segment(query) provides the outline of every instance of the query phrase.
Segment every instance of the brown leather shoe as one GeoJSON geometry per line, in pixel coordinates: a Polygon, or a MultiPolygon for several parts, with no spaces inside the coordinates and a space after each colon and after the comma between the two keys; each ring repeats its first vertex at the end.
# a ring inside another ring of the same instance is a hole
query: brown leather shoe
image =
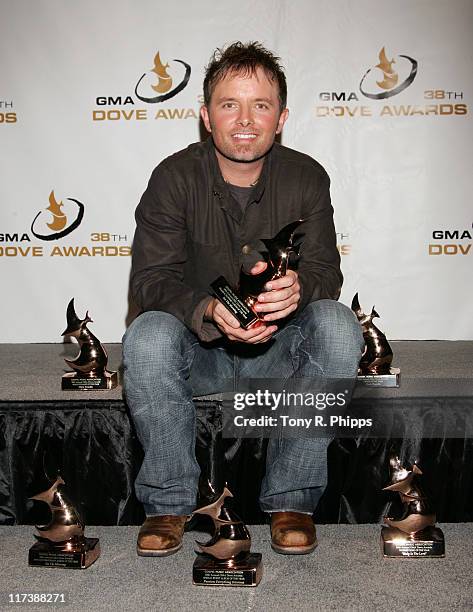
{"type": "Polygon", "coordinates": [[[182,540],[187,516],[165,515],[147,517],[139,532],[137,542],[137,553],[141,556],[168,556],[178,551],[182,546],[182,540]]]}
{"type": "Polygon", "coordinates": [[[271,513],[271,545],[274,551],[283,554],[307,554],[313,551],[317,547],[316,529],[311,515],[290,511],[284,512],[275,512],[271,513]]]}

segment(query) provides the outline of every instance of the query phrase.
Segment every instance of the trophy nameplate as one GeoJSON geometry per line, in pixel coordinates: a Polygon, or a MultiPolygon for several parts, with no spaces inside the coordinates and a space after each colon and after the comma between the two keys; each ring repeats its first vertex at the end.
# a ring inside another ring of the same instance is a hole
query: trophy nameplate
{"type": "Polygon", "coordinates": [[[356,380],[358,384],[367,387],[400,388],[400,368],[391,367],[388,373],[382,374],[358,374],[356,380]]]}
{"type": "Polygon", "coordinates": [[[214,586],[257,586],[261,579],[263,570],[261,553],[250,553],[246,558],[240,561],[235,561],[231,563],[223,563],[202,554],[199,554],[193,565],[193,584],[203,586],[203,585],[214,586]]]}
{"type": "Polygon", "coordinates": [[[247,329],[259,321],[263,321],[264,313],[258,313],[254,308],[258,300],[258,296],[264,291],[264,287],[267,282],[280,278],[286,274],[290,261],[291,256],[298,256],[301,244],[294,245],[295,232],[303,220],[298,220],[283,227],[273,239],[261,239],[267,250],[260,253],[267,266],[261,273],[252,275],[244,271],[243,266],[240,271],[238,288],[235,292],[223,276],[218,277],[211,285],[215,296],[235,317],[243,328],[247,329]]]}
{"type": "Polygon", "coordinates": [[[98,339],[90,331],[87,327],[87,323],[92,322],[87,310],[84,320],[79,319],[74,308],[74,299],[70,299],[67,309],[67,327],[62,336],[75,336],[80,348],[80,353],[74,360],[64,360],[74,371],[63,374],[61,386],[62,390],[88,391],[93,390],[106,390],[115,388],[118,383],[118,375],[117,371],[111,372],[106,369],[108,358],[107,352],[98,339]]]}
{"type": "Polygon", "coordinates": [[[68,542],[61,545],[52,545],[48,542],[38,541],[29,549],[29,565],[34,566],[63,568],[78,569],[85,569],[91,565],[100,555],[100,546],[98,538],[90,538],[84,537],[82,541],[74,542],[68,542]]]}
{"type": "Polygon", "coordinates": [[[80,515],[68,497],[64,487],[64,482],[59,476],[48,490],[34,496],[30,499],[46,502],[51,512],[51,521],[45,526],[36,526],[39,535],[35,535],[37,542],[30,548],[28,558],[30,566],[58,568],[86,569],[100,556],[100,546],[98,538],[89,538],[84,536],[84,523],[80,515]]]}
{"type": "Polygon", "coordinates": [[[221,276],[211,283],[215,296],[240,323],[243,328],[247,329],[259,320],[259,316],[252,311],[249,307],[233,290],[223,276],[221,276]]]}
{"type": "Polygon", "coordinates": [[[390,458],[391,476],[391,484],[382,490],[397,492],[400,496],[402,504],[402,515],[398,518],[384,516],[384,525],[381,531],[381,546],[384,558],[412,558],[445,557],[445,542],[442,530],[436,526],[436,514],[431,500],[424,487],[422,476],[422,472],[415,463],[409,471],[402,466],[398,457],[394,456],[390,458]]]}
{"type": "Polygon", "coordinates": [[[62,390],[78,390],[82,391],[89,390],[109,390],[115,388],[118,383],[118,372],[113,372],[106,371],[100,376],[93,376],[87,377],[78,375],[78,372],[68,372],[63,375],[61,386],[62,390]]]}
{"type": "Polygon", "coordinates": [[[390,558],[445,557],[445,543],[442,531],[437,527],[430,526],[419,532],[412,534],[407,534],[398,529],[384,526],[381,532],[381,544],[384,557],[390,558]]]}
{"type": "Polygon", "coordinates": [[[211,539],[206,543],[196,542],[199,552],[193,566],[193,584],[200,586],[246,586],[253,587],[258,585],[261,579],[263,570],[261,553],[251,553],[251,537],[247,528],[235,512],[224,505],[226,498],[232,497],[230,491],[225,487],[223,492],[216,501],[194,512],[194,514],[208,515],[212,520],[214,525],[214,533],[211,539]]]}

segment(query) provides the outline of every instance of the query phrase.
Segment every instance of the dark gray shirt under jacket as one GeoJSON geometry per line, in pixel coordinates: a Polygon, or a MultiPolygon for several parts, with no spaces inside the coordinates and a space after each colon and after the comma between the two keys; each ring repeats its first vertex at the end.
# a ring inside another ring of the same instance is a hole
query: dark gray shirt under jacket
{"type": "Polygon", "coordinates": [[[211,138],[203,143],[196,143],[162,161],[154,170],[136,211],[137,226],[133,244],[131,286],[134,299],[142,311],[159,310],[172,314],[187,325],[203,341],[212,341],[222,335],[213,323],[202,320],[211,296],[210,283],[222,274],[235,287],[249,245],[254,246],[262,238],[271,238],[284,226],[298,219],[306,219],[300,230],[304,235],[298,268],[301,296],[298,312],[310,302],[325,298],[338,299],[342,282],[329,190],[329,177],[321,165],[309,156],[275,143],[265,160],[262,173],[244,210],[235,200],[221,174],[211,138]]]}

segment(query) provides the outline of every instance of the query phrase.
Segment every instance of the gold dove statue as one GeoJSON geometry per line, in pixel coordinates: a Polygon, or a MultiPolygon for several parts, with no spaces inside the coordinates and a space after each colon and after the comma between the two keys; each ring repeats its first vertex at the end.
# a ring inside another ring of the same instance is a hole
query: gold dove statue
{"type": "Polygon", "coordinates": [[[56,567],[83,569],[90,566],[98,557],[100,553],[99,539],[95,538],[85,538],[84,533],[85,525],[79,513],[69,498],[65,489],[65,481],[58,475],[55,481],[45,492],[34,495],[30,499],[46,503],[49,507],[51,518],[48,524],[40,526],[36,525],[37,533],[34,537],[38,540],[29,550],[29,565],[37,566],[56,567]]]}
{"type": "Polygon", "coordinates": [[[79,344],[80,351],[76,358],[63,360],[75,371],[64,374],[62,378],[62,390],[96,390],[111,389],[117,386],[118,382],[117,372],[109,372],[106,368],[108,361],[107,352],[98,339],[87,327],[87,323],[93,322],[87,310],[84,319],[80,319],[75,312],[74,303],[73,297],[68,304],[66,313],[67,327],[61,336],[73,336],[79,344]]]}
{"type": "Polygon", "coordinates": [[[89,375],[93,373],[95,375],[103,373],[108,361],[108,357],[106,352],[97,338],[87,329],[87,323],[93,322],[87,311],[84,319],[79,319],[75,311],[74,304],[74,298],[72,298],[68,304],[66,316],[67,320],[67,327],[61,336],[72,336],[76,338],[79,344],[80,352],[78,356],[73,360],[65,359],[65,362],[74,370],[82,374],[89,375]]]}
{"type": "Polygon", "coordinates": [[[206,515],[212,519],[214,532],[210,540],[205,543],[196,541],[199,553],[193,565],[193,583],[197,585],[218,586],[257,586],[261,580],[262,572],[261,553],[250,553],[251,543],[251,536],[246,526],[233,510],[225,505],[225,501],[233,496],[227,487],[224,487],[223,492],[214,502],[194,511],[193,515],[206,515]]]}
{"type": "Polygon", "coordinates": [[[382,490],[393,491],[399,493],[403,507],[403,515],[396,519],[388,517],[384,517],[384,522],[388,525],[398,529],[405,533],[410,534],[415,533],[429,526],[434,526],[436,521],[436,516],[431,503],[426,494],[423,487],[421,478],[422,472],[415,463],[410,470],[406,470],[402,465],[398,457],[394,457],[390,459],[391,473],[391,484],[382,490]]]}
{"type": "Polygon", "coordinates": [[[41,526],[35,526],[38,532],[37,539],[60,543],[72,540],[74,537],[79,538],[83,536],[84,532],[84,524],[79,514],[66,494],[64,487],[65,483],[59,475],[49,489],[30,498],[30,499],[44,502],[48,505],[51,512],[51,520],[47,525],[41,526]]]}
{"type": "Polygon", "coordinates": [[[396,517],[384,516],[384,522],[386,526],[382,528],[381,541],[385,557],[442,557],[446,554],[443,532],[436,525],[436,515],[431,497],[427,492],[423,480],[423,473],[415,462],[411,469],[406,469],[396,455],[390,458],[391,483],[382,490],[399,493],[403,511],[396,517]]]}
{"type": "Polygon", "coordinates": [[[249,553],[251,546],[251,537],[246,526],[236,514],[235,512],[229,509],[224,506],[225,499],[233,497],[230,491],[225,487],[223,492],[217,500],[213,503],[195,511],[194,514],[207,515],[212,519],[215,531],[213,537],[207,543],[195,542],[201,552],[221,561],[226,561],[244,558],[249,553]]]}
{"type": "Polygon", "coordinates": [[[393,357],[393,353],[390,345],[384,333],[375,326],[372,319],[379,317],[374,307],[369,315],[364,313],[359,303],[358,296],[357,292],[352,301],[351,309],[355,314],[362,328],[365,345],[365,350],[361,358],[359,369],[360,374],[389,374],[393,357]]]}

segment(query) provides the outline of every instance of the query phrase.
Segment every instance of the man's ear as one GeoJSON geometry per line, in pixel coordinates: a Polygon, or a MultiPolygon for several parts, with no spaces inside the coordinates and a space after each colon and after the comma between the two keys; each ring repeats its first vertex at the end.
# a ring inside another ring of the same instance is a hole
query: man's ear
{"type": "Polygon", "coordinates": [[[278,122],[276,133],[277,134],[281,133],[281,132],[289,114],[289,110],[290,109],[286,108],[281,112],[278,122]]]}
{"type": "Polygon", "coordinates": [[[212,131],[207,108],[204,104],[200,110],[200,115],[205,127],[210,134],[212,131]]]}

